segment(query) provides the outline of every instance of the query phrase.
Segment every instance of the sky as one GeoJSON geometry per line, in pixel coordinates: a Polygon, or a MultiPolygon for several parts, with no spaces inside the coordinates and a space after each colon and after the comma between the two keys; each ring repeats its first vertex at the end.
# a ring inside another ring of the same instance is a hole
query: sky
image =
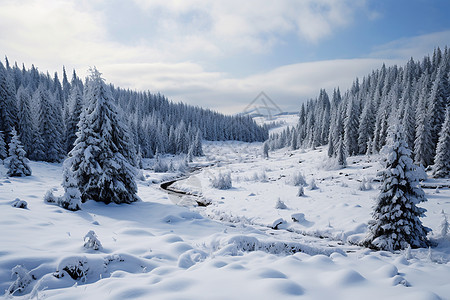
{"type": "Polygon", "coordinates": [[[79,76],[86,76],[90,67],[96,66],[108,83],[124,88],[162,93],[175,102],[181,101],[227,113],[238,113],[245,109],[263,91],[284,111],[298,111],[302,102],[317,97],[322,87],[330,94],[336,86],[345,91],[357,77],[361,78],[383,65],[403,65],[412,57],[419,60],[433,52],[434,48],[450,45],[450,0],[219,0],[215,1],[195,0],[15,0],[0,0],[0,55],[29,68],[33,63],[41,72],[61,73],[64,65],[69,75],[74,68],[79,76]]]}

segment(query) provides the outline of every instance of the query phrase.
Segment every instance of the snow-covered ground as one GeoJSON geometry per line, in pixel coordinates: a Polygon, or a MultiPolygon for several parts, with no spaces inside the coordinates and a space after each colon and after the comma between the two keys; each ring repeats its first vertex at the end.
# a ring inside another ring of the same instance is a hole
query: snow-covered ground
{"type": "MultiPolygon", "coordinates": [[[[429,211],[422,222],[433,230],[430,237],[439,244],[436,248],[396,252],[375,252],[352,244],[364,237],[379,183],[373,181],[379,166],[376,156],[350,157],[347,169],[335,170],[326,157],[326,149],[288,151],[284,149],[270,153],[270,159],[262,159],[260,143],[216,142],[204,144],[205,155],[197,163],[207,166],[186,179],[177,182],[171,187],[198,195],[212,204],[206,207],[193,206],[181,197],[162,191],[156,182],[171,178],[175,174],[156,174],[146,170],[138,183],[141,202],[125,205],[105,204],[93,202],[84,203],[81,211],[72,212],[44,203],[43,197],[47,190],[54,189],[56,194],[61,193],[62,169],[60,164],[32,162],[33,175],[25,178],[7,178],[5,169],[0,165],[0,288],[3,292],[13,286],[17,276],[11,276],[12,269],[19,264],[29,271],[29,277],[22,275],[23,291],[14,292],[14,297],[48,299],[294,299],[300,295],[307,299],[450,299],[450,237],[440,237],[441,210],[450,211],[450,189],[425,189],[429,201],[422,205],[429,211]],[[211,188],[210,178],[230,171],[233,188],[226,190],[211,188]],[[85,235],[93,229],[102,245],[100,250],[83,248],[85,235]],[[306,180],[305,195],[298,198],[294,179],[299,180],[300,175],[306,180]],[[10,206],[16,198],[27,201],[27,210],[10,206]],[[367,181],[365,192],[360,189],[362,180],[367,181]],[[275,208],[279,199],[287,208],[275,208]],[[80,279],[74,280],[69,275],[78,272],[80,279]],[[186,207],[174,205],[175,201],[185,203],[186,207]],[[313,179],[318,189],[310,189],[313,179]]],[[[429,179],[426,184],[448,183],[429,179]]]]}
{"type": "Polygon", "coordinates": [[[272,125],[276,125],[275,127],[271,128],[270,133],[279,133],[283,131],[287,126],[291,127],[295,127],[298,123],[299,118],[298,113],[283,113],[285,114],[280,114],[270,117],[272,118],[265,116],[255,117],[253,118],[258,125],[265,125],[263,124],[272,125]]]}

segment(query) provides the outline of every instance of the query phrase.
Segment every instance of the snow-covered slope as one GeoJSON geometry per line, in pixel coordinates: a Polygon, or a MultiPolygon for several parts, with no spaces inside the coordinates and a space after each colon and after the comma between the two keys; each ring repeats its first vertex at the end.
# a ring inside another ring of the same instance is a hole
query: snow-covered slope
{"type": "Polygon", "coordinates": [[[258,125],[262,125],[266,124],[270,126],[275,125],[274,127],[269,130],[269,134],[281,132],[287,127],[295,127],[298,123],[299,118],[298,113],[284,113],[282,114],[278,114],[271,117],[263,116],[258,116],[253,118],[258,125]]]}
{"type": "MultiPolygon", "coordinates": [[[[43,202],[46,190],[54,189],[56,194],[61,194],[62,165],[32,162],[33,176],[21,178],[7,178],[5,169],[0,165],[0,289],[19,288],[19,284],[14,285],[17,275],[11,276],[11,270],[18,265],[23,266],[29,273],[20,268],[15,268],[23,283],[23,291],[15,291],[14,297],[23,298],[34,297],[49,299],[297,299],[300,294],[305,299],[446,299],[450,293],[450,240],[439,235],[442,209],[450,213],[450,192],[448,188],[426,190],[428,202],[422,205],[428,209],[424,224],[433,229],[432,238],[440,244],[431,250],[422,249],[392,253],[371,251],[351,244],[365,235],[378,183],[372,181],[378,168],[377,157],[355,157],[349,159],[349,168],[334,171],[322,147],[308,152],[281,150],[271,153],[268,160],[261,159],[261,143],[218,142],[205,144],[205,156],[197,163],[214,166],[204,168],[188,179],[177,182],[173,187],[198,194],[212,203],[209,207],[183,207],[172,204],[183,199],[162,190],[153,181],[161,176],[144,170],[145,181],[139,181],[139,195],[143,201],[129,205],[106,204],[91,202],[84,203],[81,211],[71,212],[43,202]],[[231,173],[233,188],[226,190],[212,189],[209,179],[220,171],[231,173]],[[304,188],[305,196],[297,197],[298,188],[292,180],[302,174],[307,183],[314,179],[317,189],[304,188]],[[93,229],[103,247],[98,250],[85,248],[83,238],[93,229]],[[27,201],[27,210],[10,206],[16,198],[27,201]],[[369,182],[373,189],[361,192],[360,186],[363,179],[369,182]],[[286,209],[275,208],[278,199],[286,204],[286,209]],[[70,275],[78,276],[79,280],[72,279],[70,275]]],[[[427,185],[447,183],[428,180],[427,185]]]]}

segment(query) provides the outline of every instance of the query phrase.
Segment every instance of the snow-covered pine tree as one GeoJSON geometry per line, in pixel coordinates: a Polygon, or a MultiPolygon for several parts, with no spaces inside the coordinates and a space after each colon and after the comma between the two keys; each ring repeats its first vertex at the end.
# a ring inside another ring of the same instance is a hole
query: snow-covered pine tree
{"type": "Polygon", "coordinates": [[[139,200],[137,194],[137,186],[135,180],[135,151],[125,123],[117,109],[109,89],[99,71],[95,67],[87,81],[85,100],[87,105],[81,115],[74,147],[69,154],[68,163],[72,168],[83,201],[92,200],[108,203],[129,203],[139,200]]]}
{"type": "Polygon", "coordinates": [[[415,143],[414,145],[415,137],[415,121],[414,110],[411,104],[407,101],[404,107],[403,118],[402,123],[404,127],[405,133],[405,139],[411,152],[414,153],[414,149],[415,143]]]}
{"type": "Polygon", "coordinates": [[[335,153],[335,149],[333,139],[331,137],[331,133],[330,136],[328,145],[328,149],[327,154],[329,158],[333,157],[335,153]]]}
{"type": "Polygon", "coordinates": [[[450,105],[448,105],[446,110],[444,123],[442,125],[436,150],[436,154],[433,169],[433,177],[450,177],[450,105]]]}
{"type": "Polygon", "coordinates": [[[413,163],[410,157],[411,153],[404,139],[402,130],[398,124],[394,122],[389,131],[389,135],[386,143],[381,152],[383,155],[382,162],[383,170],[378,173],[381,182],[380,191],[372,216],[373,220],[369,222],[369,233],[363,244],[371,248],[390,251],[404,249],[409,245],[414,248],[421,247],[426,247],[430,244],[426,234],[431,230],[424,226],[419,218],[425,216],[426,209],[418,207],[416,205],[427,200],[423,191],[418,184],[416,167],[413,163]]]}
{"type": "Polygon", "coordinates": [[[6,144],[3,132],[1,130],[0,133],[0,159],[2,160],[6,159],[8,155],[7,156],[6,144]]]}
{"type": "Polygon", "coordinates": [[[64,195],[58,200],[58,205],[68,210],[76,211],[81,209],[81,204],[82,200],[80,191],[78,187],[78,183],[75,177],[69,160],[66,160],[64,164],[63,180],[62,185],[65,191],[64,195]]]}
{"type": "Polygon", "coordinates": [[[28,88],[24,88],[22,85],[18,89],[16,96],[18,108],[18,126],[17,130],[19,135],[19,138],[23,145],[24,149],[27,154],[31,154],[33,144],[34,130],[33,117],[31,111],[31,94],[28,88]]]}
{"type": "Polygon", "coordinates": [[[432,142],[433,146],[432,148],[433,154],[438,141],[438,136],[445,118],[445,109],[449,102],[450,93],[448,75],[448,70],[446,64],[443,64],[438,67],[436,75],[430,93],[428,101],[428,110],[430,118],[431,134],[432,142]]]}
{"type": "Polygon", "coordinates": [[[349,100],[347,107],[346,116],[344,122],[344,138],[345,146],[347,150],[348,156],[357,155],[359,150],[358,147],[358,122],[359,114],[358,110],[357,101],[353,96],[349,100]]]}
{"type": "Polygon", "coordinates": [[[65,66],[63,66],[63,77],[62,84],[63,98],[64,102],[67,102],[69,98],[71,87],[69,82],[67,76],[65,68],[65,66]]]}
{"type": "Polygon", "coordinates": [[[193,155],[196,156],[202,156],[204,155],[202,147],[202,135],[200,130],[198,130],[195,137],[193,145],[193,155]]]}
{"type": "Polygon", "coordinates": [[[358,144],[359,154],[363,154],[367,152],[367,147],[369,139],[371,139],[373,135],[374,128],[375,122],[375,114],[373,108],[372,102],[369,98],[365,104],[359,121],[358,138],[358,144]]]}
{"type": "Polygon", "coordinates": [[[344,139],[344,131],[341,117],[339,116],[335,126],[337,126],[336,131],[338,134],[338,143],[336,147],[336,150],[337,162],[340,167],[345,168],[347,165],[347,154],[346,145],[344,139]]]}
{"type": "Polygon", "coordinates": [[[35,150],[38,149],[42,153],[38,156],[33,153],[33,159],[42,160],[50,162],[60,162],[64,155],[64,152],[62,148],[62,137],[61,133],[62,121],[59,120],[63,118],[62,117],[57,105],[54,98],[48,91],[44,83],[40,83],[39,86],[34,95],[34,100],[38,106],[38,115],[37,124],[38,130],[34,145],[35,150]]]}
{"type": "Polygon", "coordinates": [[[337,150],[337,162],[340,167],[345,168],[347,165],[347,153],[345,143],[343,137],[340,139],[339,140],[337,150]]]}
{"type": "Polygon", "coordinates": [[[268,159],[269,157],[269,142],[267,141],[266,140],[263,144],[263,158],[268,159]]]}
{"type": "Polygon", "coordinates": [[[15,124],[17,115],[15,96],[15,87],[14,80],[9,75],[7,71],[0,61],[0,131],[3,131],[5,135],[5,142],[9,143],[10,139],[10,135],[11,131],[15,124]]]}
{"type": "Polygon", "coordinates": [[[68,102],[69,102],[69,116],[67,121],[66,119],[66,130],[65,149],[68,153],[73,147],[73,145],[76,139],[77,125],[80,119],[81,112],[83,107],[83,98],[80,90],[78,85],[74,85],[70,91],[68,102]]]}
{"type": "Polygon", "coordinates": [[[9,145],[9,156],[7,159],[6,163],[8,170],[6,175],[13,177],[19,177],[30,176],[32,172],[28,164],[28,161],[25,156],[26,154],[18,137],[16,130],[13,128],[12,132],[11,132],[13,136],[9,145]]]}
{"type": "Polygon", "coordinates": [[[430,119],[426,107],[427,102],[425,98],[420,98],[416,113],[416,136],[414,149],[415,151],[415,155],[414,159],[415,163],[419,165],[422,164],[425,168],[432,163],[432,149],[433,147],[431,135],[431,128],[430,119]]]}

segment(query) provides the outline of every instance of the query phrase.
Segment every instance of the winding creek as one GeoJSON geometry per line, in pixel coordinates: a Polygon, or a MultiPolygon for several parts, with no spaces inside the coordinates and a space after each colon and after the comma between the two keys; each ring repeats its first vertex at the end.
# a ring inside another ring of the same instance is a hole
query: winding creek
{"type": "MultiPolygon", "coordinates": [[[[318,236],[295,230],[289,228],[285,229],[277,228],[266,224],[252,223],[248,224],[241,224],[244,226],[250,226],[269,235],[288,243],[291,242],[297,242],[304,243],[315,248],[320,249],[328,248],[321,254],[336,252],[355,252],[355,249],[360,247],[354,245],[350,245],[340,240],[338,240],[325,236],[318,236]]],[[[160,183],[160,188],[165,191],[166,191],[171,202],[176,205],[187,207],[206,207],[212,203],[200,196],[192,194],[188,192],[179,190],[171,186],[175,183],[182,180],[189,180],[194,175],[198,174],[206,167],[213,167],[215,164],[210,165],[201,167],[196,167],[187,174],[181,177],[160,183]]],[[[227,221],[219,220],[212,218],[228,226],[235,227],[238,225],[227,221]]]]}

